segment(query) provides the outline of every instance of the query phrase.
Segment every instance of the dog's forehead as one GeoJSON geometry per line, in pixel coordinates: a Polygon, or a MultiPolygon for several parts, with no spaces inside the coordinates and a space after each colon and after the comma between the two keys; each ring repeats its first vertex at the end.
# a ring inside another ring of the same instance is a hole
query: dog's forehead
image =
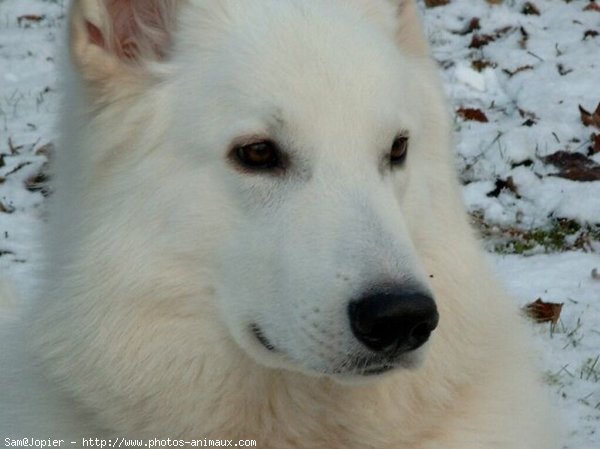
{"type": "Polygon", "coordinates": [[[282,1],[276,2],[248,2],[230,11],[227,27],[220,27],[220,50],[212,49],[211,64],[206,64],[205,69],[219,71],[210,76],[214,89],[232,97],[232,101],[252,101],[257,98],[264,102],[272,102],[275,108],[283,102],[290,107],[290,98],[294,98],[298,114],[325,114],[329,106],[333,114],[356,109],[369,113],[369,108],[381,109],[399,100],[395,95],[401,92],[404,76],[403,57],[394,42],[392,31],[366,19],[361,11],[337,1],[307,1],[301,2],[282,1]]]}

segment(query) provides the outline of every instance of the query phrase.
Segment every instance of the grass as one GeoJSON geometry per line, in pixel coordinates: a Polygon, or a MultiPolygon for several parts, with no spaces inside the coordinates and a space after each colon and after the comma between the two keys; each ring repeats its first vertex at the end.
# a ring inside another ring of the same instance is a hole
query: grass
{"type": "Polygon", "coordinates": [[[600,225],[583,225],[573,220],[563,219],[553,219],[548,226],[530,229],[524,229],[512,226],[500,227],[485,222],[481,213],[476,212],[471,215],[473,223],[494,252],[504,254],[515,254],[526,255],[543,252],[549,253],[573,250],[594,251],[594,246],[600,245],[600,225]]]}
{"type": "MultiPolygon", "coordinates": [[[[591,391],[581,397],[576,398],[577,402],[591,408],[600,410],[600,403],[598,400],[597,388],[593,385],[600,383],[600,354],[586,358],[580,361],[578,369],[577,364],[567,363],[554,370],[546,370],[544,373],[544,380],[547,385],[557,389],[557,391],[563,398],[567,398],[570,389],[566,387],[573,386],[575,383],[588,385],[584,390],[591,391]]],[[[566,343],[562,348],[562,350],[570,349],[578,347],[583,339],[581,317],[580,317],[572,328],[567,328],[561,320],[555,331],[551,331],[551,335],[559,334],[566,343]]]]}
{"type": "Polygon", "coordinates": [[[580,379],[583,379],[587,381],[597,382],[596,383],[600,382],[600,353],[597,357],[593,358],[588,358],[582,367],[580,371],[580,379]]]}

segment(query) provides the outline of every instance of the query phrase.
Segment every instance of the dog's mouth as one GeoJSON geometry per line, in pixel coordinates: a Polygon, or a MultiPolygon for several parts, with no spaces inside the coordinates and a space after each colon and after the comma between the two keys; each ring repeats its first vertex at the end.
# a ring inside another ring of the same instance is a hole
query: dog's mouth
{"type": "Polygon", "coordinates": [[[357,372],[358,375],[368,376],[372,376],[386,373],[395,369],[397,367],[393,365],[383,365],[381,366],[367,368],[363,370],[357,372]]]}
{"type": "Polygon", "coordinates": [[[271,352],[275,352],[276,348],[268,339],[264,334],[259,326],[255,323],[251,325],[250,329],[253,335],[260,344],[266,349],[271,352]]]}
{"type": "MultiPolygon", "coordinates": [[[[409,368],[414,367],[414,362],[408,360],[404,357],[400,359],[393,360],[381,357],[360,357],[353,360],[351,363],[345,362],[343,367],[336,368],[329,370],[315,369],[315,372],[336,377],[341,376],[342,378],[373,377],[391,372],[401,368],[409,368]]],[[[267,337],[259,325],[254,323],[249,326],[249,330],[255,340],[265,349],[269,352],[282,354],[279,350],[267,337]]]]}
{"type": "Polygon", "coordinates": [[[338,375],[354,377],[373,377],[400,370],[417,368],[421,364],[419,355],[409,352],[393,358],[371,356],[355,358],[352,363],[345,363],[342,369],[335,370],[334,374],[338,375]]]}
{"type": "Polygon", "coordinates": [[[375,376],[380,375],[396,370],[400,366],[392,363],[374,363],[370,365],[365,362],[358,364],[354,367],[346,367],[343,369],[334,370],[334,374],[337,375],[355,377],[353,376],[364,377],[375,376]]]}

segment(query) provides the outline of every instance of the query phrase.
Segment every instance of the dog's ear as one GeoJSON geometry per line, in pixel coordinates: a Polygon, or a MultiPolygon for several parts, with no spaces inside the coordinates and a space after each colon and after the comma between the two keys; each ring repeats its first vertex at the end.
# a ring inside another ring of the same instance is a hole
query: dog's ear
{"type": "Polygon", "coordinates": [[[425,57],[430,55],[429,46],[423,29],[422,22],[415,0],[386,0],[392,3],[395,8],[397,8],[398,21],[397,37],[399,46],[405,51],[410,54],[417,56],[425,57]]]}
{"type": "Polygon", "coordinates": [[[160,61],[167,57],[176,23],[177,12],[185,0],[73,0],[70,21],[70,49],[73,63],[90,87],[105,89],[118,80],[124,81],[128,78],[143,76],[143,68],[152,62],[160,61]]]}

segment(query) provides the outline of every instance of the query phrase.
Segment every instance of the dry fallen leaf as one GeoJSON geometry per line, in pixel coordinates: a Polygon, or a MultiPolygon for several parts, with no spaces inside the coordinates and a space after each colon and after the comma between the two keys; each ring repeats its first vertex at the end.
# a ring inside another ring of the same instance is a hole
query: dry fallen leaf
{"type": "Polygon", "coordinates": [[[45,15],[26,14],[18,17],[17,18],[17,22],[19,26],[24,22],[31,22],[35,23],[40,22],[45,19],[45,15]]]}
{"type": "Polygon", "coordinates": [[[497,67],[497,64],[488,60],[482,59],[476,59],[478,60],[473,60],[471,63],[472,68],[478,72],[482,72],[484,70],[489,67],[493,68],[497,67]]]}
{"type": "Polygon", "coordinates": [[[591,1],[583,10],[584,11],[595,11],[600,12],[600,5],[598,5],[595,1],[591,1]]]}
{"type": "Polygon", "coordinates": [[[487,117],[484,112],[479,109],[471,108],[459,108],[456,113],[465,120],[470,121],[475,121],[484,123],[489,121],[487,117]]]}
{"type": "Polygon", "coordinates": [[[474,34],[470,43],[469,48],[473,48],[478,49],[483,47],[494,41],[496,39],[494,36],[487,34],[474,34]]]}
{"type": "Polygon", "coordinates": [[[591,274],[592,279],[599,281],[600,281],[600,273],[598,269],[599,268],[594,268],[591,273],[591,274]]]}
{"type": "Polygon", "coordinates": [[[440,6],[442,6],[447,4],[451,1],[449,0],[425,0],[425,3],[426,7],[430,8],[440,6]]]}
{"type": "Polygon", "coordinates": [[[580,153],[572,153],[565,151],[559,151],[543,158],[543,161],[557,167],[560,171],[556,176],[575,181],[585,182],[600,181],[600,166],[596,162],[585,155],[580,153]]]}
{"type": "Polygon", "coordinates": [[[600,102],[593,113],[591,113],[586,110],[580,105],[579,106],[581,117],[582,123],[586,126],[592,126],[600,129],[600,102]]]}
{"type": "Polygon", "coordinates": [[[529,304],[524,307],[525,313],[535,321],[541,323],[546,322],[550,322],[555,326],[558,322],[564,303],[558,303],[544,302],[540,297],[536,301],[529,304]]]}
{"type": "Polygon", "coordinates": [[[473,17],[469,22],[463,30],[456,31],[453,33],[460,35],[465,35],[473,33],[475,31],[480,29],[480,19],[477,17],[473,17]]]}
{"type": "Polygon", "coordinates": [[[521,13],[527,15],[540,15],[540,12],[536,5],[530,2],[526,2],[523,7],[521,13]]]}
{"type": "Polygon", "coordinates": [[[600,153],[600,134],[598,134],[592,133],[591,137],[590,137],[592,145],[591,146],[588,155],[591,156],[600,153]]]}

